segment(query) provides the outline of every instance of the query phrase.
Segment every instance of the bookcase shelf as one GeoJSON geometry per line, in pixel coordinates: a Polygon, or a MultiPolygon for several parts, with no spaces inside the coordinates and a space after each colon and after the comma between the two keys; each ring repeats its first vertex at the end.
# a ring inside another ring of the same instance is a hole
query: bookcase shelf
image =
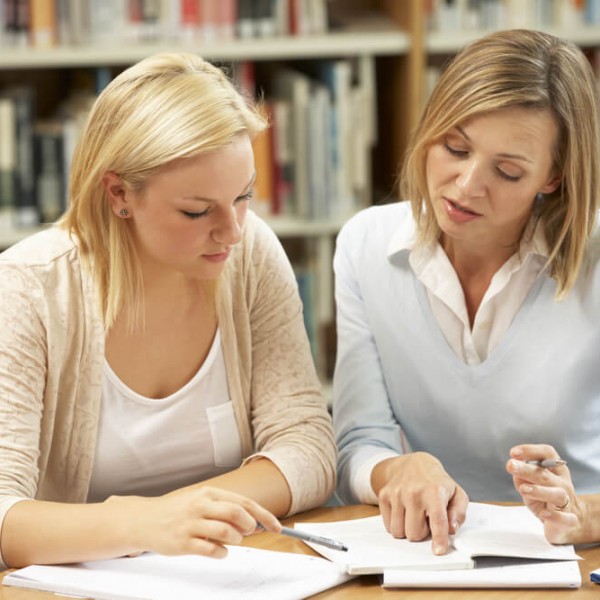
{"type": "MultiPolygon", "coordinates": [[[[453,54],[466,44],[492,31],[492,30],[475,29],[473,30],[463,30],[439,32],[430,32],[426,35],[425,44],[425,49],[428,54],[453,54]]],[[[543,27],[544,31],[561,38],[568,39],[582,47],[595,47],[600,45],[600,25],[586,25],[575,29],[566,29],[558,27],[543,27]]]]}
{"type": "Polygon", "coordinates": [[[396,29],[386,31],[368,32],[337,32],[320,35],[278,37],[246,40],[234,40],[208,44],[183,44],[179,43],[135,44],[69,46],[44,49],[36,48],[3,48],[0,54],[0,69],[57,68],[92,66],[119,66],[132,64],[149,55],[161,52],[189,51],[211,60],[273,60],[348,57],[360,55],[397,55],[407,53],[410,47],[409,35],[396,29]]]}

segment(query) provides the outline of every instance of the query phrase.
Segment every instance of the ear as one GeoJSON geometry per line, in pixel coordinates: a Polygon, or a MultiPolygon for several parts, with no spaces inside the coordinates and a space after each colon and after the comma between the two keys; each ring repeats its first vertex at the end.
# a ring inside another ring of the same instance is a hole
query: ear
{"type": "Polygon", "coordinates": [[[107,171],[102,178],[102,184],[113,213],[118,216],[120,211],[128,208],[128,201],[126,195],[126,190],[122,180],[119,175],[111,171],[107,171]]]}
{"type": "Polygon", "coordinates": [[[553,192],[557,189],[561,182],[563,176],[554,174],[547,182],[539,191],[543,194],[548,194],[553,192]]]}

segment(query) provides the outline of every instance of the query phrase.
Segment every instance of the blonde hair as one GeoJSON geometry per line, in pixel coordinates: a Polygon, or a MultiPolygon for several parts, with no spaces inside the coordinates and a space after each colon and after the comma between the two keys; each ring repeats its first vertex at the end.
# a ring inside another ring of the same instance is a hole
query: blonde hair
{"type": "Polygon", "coordinates": [[[103,91],[94,104],[73,156],[70,175],[69,207],[60,223],[77,237],[81,251],[97,282],[105,328],[110,328],[120,311],[127,307],[129,314],[139,317],[143,301],[142,277],[127,220],[118,218],[113,214],[102,184],[103,175],[109,171],[118,174],[126,188],[136,192],[142,192],[149,177],[166,164],[177,159],[193,157],[222,148],[230,143],[235,137],[243,134],[253,138],[267,125],[254,106],[236,90],[223,71],[194,54],[157,54],[145,59],[118,75],[103,91]]]}
{"type": "Polygon", "coordinates": [[[542,32],[514,29],[490,34],[466,46],[452,61],[439,79],[412,138],[401,174],[402,197],[410,200],[419,231],[420,241],[425,243],[438,239],[441,233],[435,219],[427,189],[426,159],[429,148],[453,127],[484,113],[510,107],[520,107],[549,110],[558,125],[556,145],[553,149],[554,170],[562,179],[558,189],[536,205],[536,213],[542,221],[549,250],[548,266],[557,283],[557,298],[566,295],[573,285],[581,266],[585,246],[591,234],[599,205],[600,183],[598,162],[600,158],[599,129],[596,81],[588,60],[576,45],[542,32]]]}

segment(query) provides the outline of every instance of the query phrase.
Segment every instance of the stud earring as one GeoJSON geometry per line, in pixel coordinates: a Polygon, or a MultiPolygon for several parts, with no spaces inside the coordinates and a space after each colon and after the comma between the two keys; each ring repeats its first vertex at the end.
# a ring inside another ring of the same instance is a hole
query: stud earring
{"type": "Polygon", "coordinates": [[[119,216],[123,218],[130,216],[129,210],[126,208],[122,208],[119,212],[119,216]]]}

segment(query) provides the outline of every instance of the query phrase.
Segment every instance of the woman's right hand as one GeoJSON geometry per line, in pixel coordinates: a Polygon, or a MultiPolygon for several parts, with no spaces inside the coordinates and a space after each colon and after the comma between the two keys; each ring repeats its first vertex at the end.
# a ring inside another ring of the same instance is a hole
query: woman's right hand
{"type": "Polygon", "coordinates": [[[192,485],[155,498],[131,497],[110,497],[105,501],[121,508],[125,526],[133,542],[134,552],[151,551],[165,555],[198,554],[222,559],[228,553],[225,544],[240,544],[245,536],[255,532],[259,525],[272,532],[280,532],[281,526],[277,518],[254,501],[236,493],[208,486],[192,485]]]}
{"type": "Polygon", "coordinates": [[[449,535],[456,532],[465,519],[469,500],[465,491],[447,474],[439,460],[430,454],[422,452],[416,452],[384,460],[373,469],[371,478],[373,489],[378,496],[380,509],[386,529],[396,538],[406,538],[411,541],[421,541],[431,533],[433,553],[438,554],[445,554],[449,547],[449,535]]]}

